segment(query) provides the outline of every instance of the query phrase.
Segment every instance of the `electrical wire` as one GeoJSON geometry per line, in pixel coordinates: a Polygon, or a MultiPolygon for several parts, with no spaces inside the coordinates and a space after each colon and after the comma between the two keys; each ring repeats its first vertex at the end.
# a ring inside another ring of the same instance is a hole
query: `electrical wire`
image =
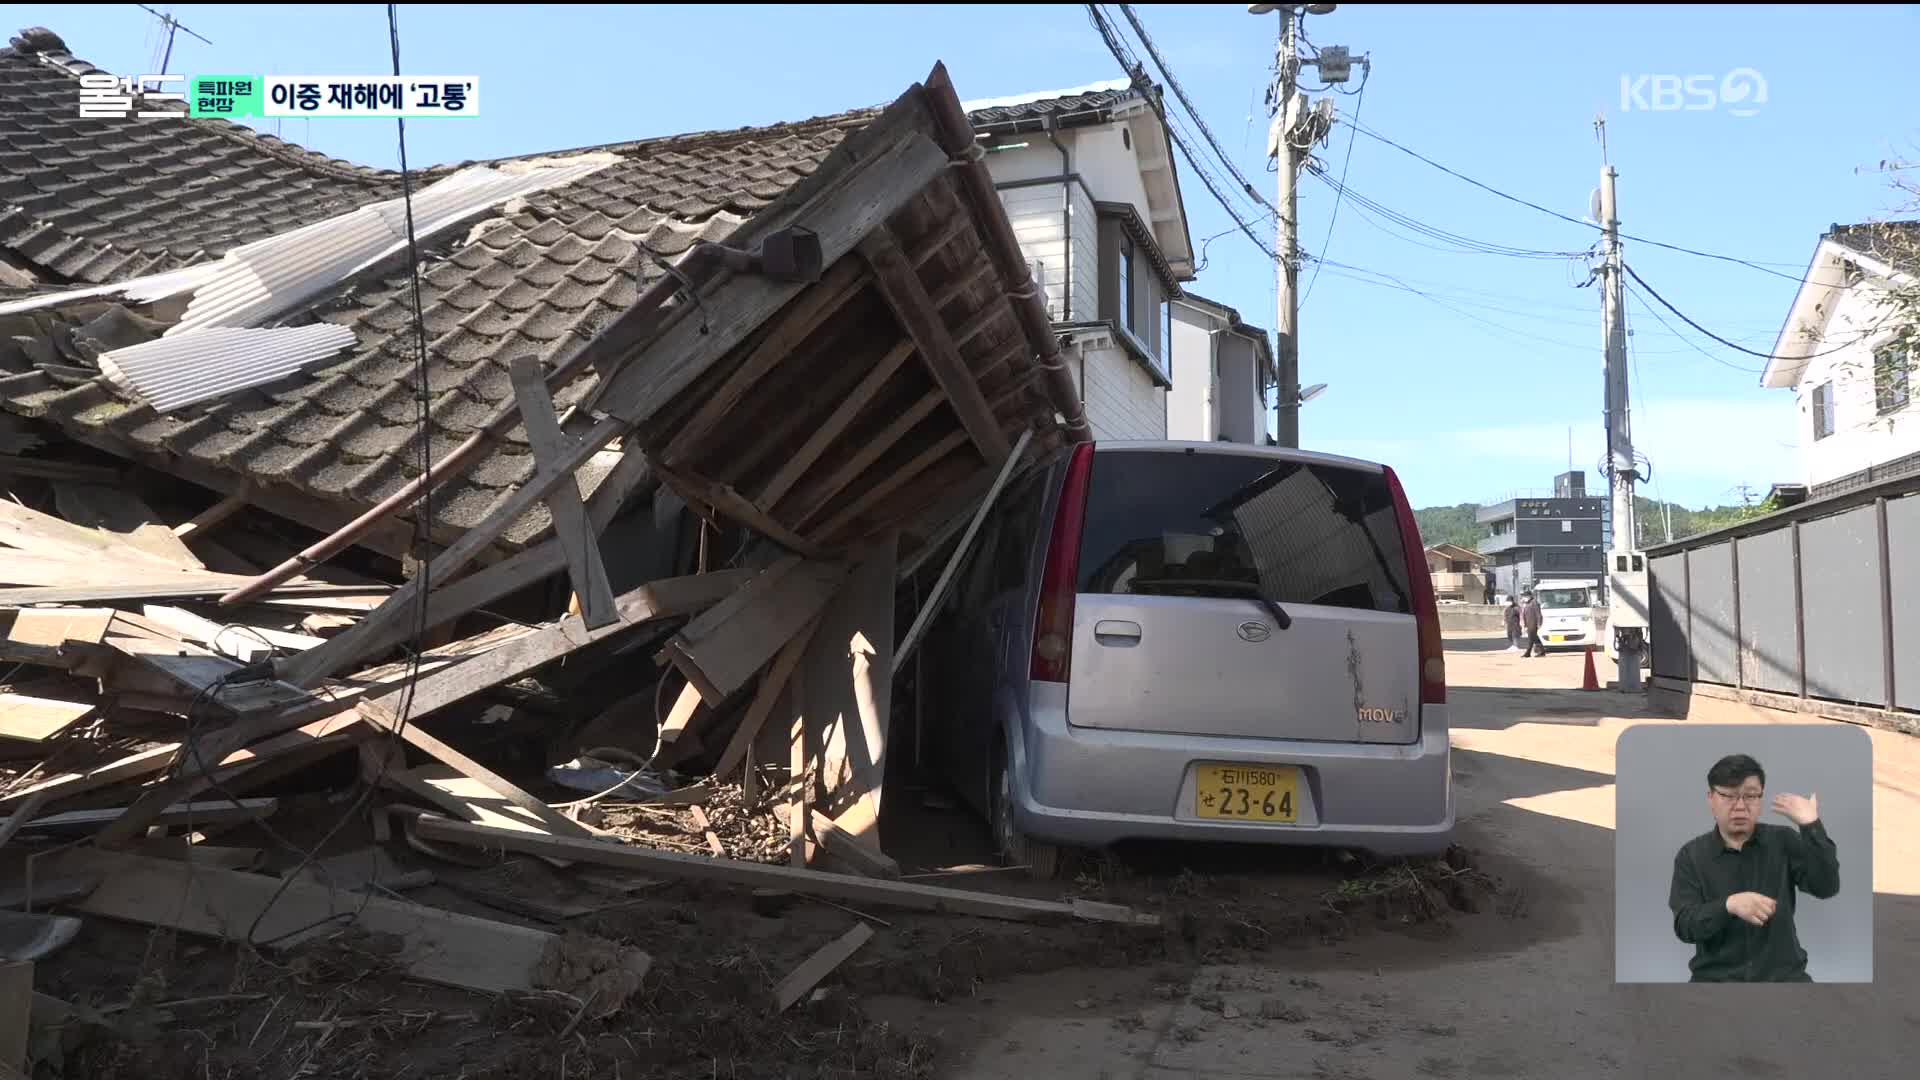
{"type": "Polygon", "coordinates": [[[1242,232],[1271,259],[1278,262],[1281,257],[1254,233],[1235,207],[1220,190],[1218,181],[1203,167],[1183,138],[1178,135],[1163,104],[1147,79],[1137,58],[1129,58],[1128,50],[1097,4],[1084,5],[1092,23],[1110,52],[1167,127],[1169,137],[1209,192],[1242,232]]]}
{"type": "MultiPolygon", "coordinates": [[[[1340,180],[1336,188],[1336,197],[1330,212],[1328,226],[1319,250],[1323,256],[1328,251],[1341,206],[1357,137],[1353,125],[1357,124],[1364,101],[1364,88],[1370,76],[1370,67],[1363,75],[1362,83],[1357,93],[1353,116],[1348,126],[1349,138],[1343,162],[1340,180]]],[[[1320,273],[1321,263],[1316,260],[1314,268],[1300,302],[1302,308],[1310,298],[1320,273]]]]}
{"type": "MultiPolygon", "coordinates": [[[[1404,153],[1436,169],[1503,199],[1529,208],[1569,223],[1604,232],[1604,226],[1592,221],[1574,217],[1511,194],[1444,165],[1356,122],[1355,130],[1404,153]]],[[[1737,264],[1797,283],[1803,283],[1803,278],[1777,270],[1765,264],[1728,255],[1700,250],[1621,232],[1621,238],[1694,256],[1737,264]]],[[[1795,265],[1788,262],[1774,265],[1795,265]]]]}
{"type": "Polygon", "coordinates": [[[1555,250],[1522,247],[1481,240],[1428,224],[1415,217],[1392,209],[1338,181],[1317,165],[1309,165],[1307,171],[1342,196],[1355,203],[1356,207],[1372,212],[1418,234],[1471,253],[1499,255],[1522,258],[1555,260],[1584,258],[1589,251],[1555,250]]]}
{"type": "Polygon", "coordinates": [[[1179,102],[1183,105],[1199,129],[1204,140],[1222,164],[1248,195],[1270,212],[1278,213],[1277,208],[1256,190],[1254,186],[1234,164],[1182,87],[1168,64],[1164,60],[1130,4],[1120,3],[1119,8],[1179,102]]]}
{"type": "Polygon", "coordinates": [[[1633,286],[1627,286],[1624,291],[1637,302],[1654,318],[1680,339],[1693,351],[1721,366],[1737,371],[1753,375],[1763,374],[1763,369],[1738,364],[1713,354],[1701,347],[1690,338],[1680,334],[1633,286]]]}
{"type": "MultiPolygon", "coordinates": [[[[1760,352],[1735,343],[1705,328],[1670,303],[1638,275],[1631,266],[1623,263],[1623,268],[1628,275],[1657,302],[1698,332],[1720,344],[1733,350],[1771,362],[1777,359],[1785,359],[1768,352],[1760,352]]],[[[1884,317],[1857,337],[1833,348],[1795,358],[1798,362],[1802,362],[1834,354],[1851,347],[1866,336],[1874,332],[1887,319],[1884,317]]]]}

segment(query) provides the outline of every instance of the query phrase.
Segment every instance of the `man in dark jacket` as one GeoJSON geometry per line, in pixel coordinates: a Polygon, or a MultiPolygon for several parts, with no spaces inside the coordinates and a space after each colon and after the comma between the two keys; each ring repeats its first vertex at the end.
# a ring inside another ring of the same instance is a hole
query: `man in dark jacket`
{"type": "Polygon", "coordinates": [[[1521,606],[1522,623],[1526,638],[1525,647],[1527,657],[1539,656],[1544,657],[1546,652],[1539,633],[1543,620],[1542,608],[1533,593],[1529,590],[1523,593],[1523,602],[1521,606]]]}
{"type": "Polygon", "coordinates": [[[1759,823],[1766,776],[1757,760],[1737,753],[1723,758],[1708,771],[1708,802],[1716,827],[1686,843],[1675,856],[1669,902],[1677,938],[1696,947],[1690,966],[1692,982],[1809,982],[1807,955],[1798,940],[1794,922],[1797,891],[1822,900],[1837,895],[1840,886],[1837,850],[1818,817],[1817,796],[1775,795],[1771,807],[1793,822],[1797,828],[1759,823]]]}
{"type": "Polygon", "coordinates": [[[1522,618],[1517,596],[1509,595],[1504,612],[1505,627],[1509,644],[1509,652],[1521,651],[1522,646],[1522,618]]]}

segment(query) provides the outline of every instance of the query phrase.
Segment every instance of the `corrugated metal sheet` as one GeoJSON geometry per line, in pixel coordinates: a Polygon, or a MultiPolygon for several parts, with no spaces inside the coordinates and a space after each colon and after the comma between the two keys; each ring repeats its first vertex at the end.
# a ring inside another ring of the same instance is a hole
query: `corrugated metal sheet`
{"type": "Polygon", "coordinates": [[[356,336],[350,327],[322,324],[298,327],[260,329],[238,328],[206,329],[182,338],[165,338],[105,353],[98,360],[103,374],[115,384],[147,401],[157,411],[163,413],[225,394],[274,381],[355,346],[356,336]]]}
{"type": "Polygon", "coordinates": [[[1302,468],[1232,509],[1233,517],[1249,547],[1262,580],[1270,590],[1279,591],[1283,602],[1314,603],[1358,586],[1366,588],[1377,610],[1396,611],[1404,605],[1404,555],[1400,545],[1397,515],[1390,504],[1365,516],[1364,527],[1378,542],[1387,560],[1384,567],[1363,533],[1333,508],[1333,496],[1314,468],[1302,468]]]}
{"type": "Polygon", "coordinates": [[[192,288],[210,278],[218,264],[210,263],[202,265],[106,285],[46,292],[27,298],[0,304],[0,316],[50,309],[96,299],[124,299],[137,303],[148,303],[192,288]]]}
{"type": "MultiPolygon", "coordinates": [[[[208,328],[256,325],[328,290],[352,275],[404,249],[407,243],[405,203],[397,199],[362,207],[345,215],[234,249],[221,260],[210,280],[196,289],[184,317],[166,335],[178,338],[208,328]]],[[[612,160],[597,156],[585,163],[509,171],[481,165],[463,170],[418,192],[413,199],[415,234],[420,240],[509,199],[574,182],[606,167],[612,160]]]]}

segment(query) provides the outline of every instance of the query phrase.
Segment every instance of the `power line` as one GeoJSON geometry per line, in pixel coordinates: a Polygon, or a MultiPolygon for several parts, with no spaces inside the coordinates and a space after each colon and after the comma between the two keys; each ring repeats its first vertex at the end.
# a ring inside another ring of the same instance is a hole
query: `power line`
{"type": "Polygon", "coordinates": [[[1202,137],[1234,179],[1238,181],[1244,191],[1267,210],[1277,213],[1277,209],[1263,196],[1237,167],[1226,153],[1198,110],[1186,94],[1170,67],[1160,55],[1150,36],[1138,18],[1130,4],[1123,3],[1118,6],[1177,99],[1199,127],[1202,137]]]}
{"type": "MultiPolygon", "coordinates": [[[[1640,277],[1630,265],[1622,264],[1624,270],[1634,281],[1660,304],[1697,331],[1726,347],[1770,362],[1780,358],[1769,352],[1765,353],[1744,347],[1708,330],[1676,308],[1640,277]]],[[[1849,348],[1860,339],[1855,338],[1834,348],[1796,358],[1802,362],[1836,353],[1849,348]]],[[[1876,328],[1876,326],[1863,333],[1862,337],[1876,328]]]]}
{"type": "Polygon", "coordinates": [[[1687,337],[1681,334],[1659,314],[1636,289],[1628,285],[1626,292],[1634,299],[1638,301],[1644,309],[1691,349],[1715,363],[1734,370],[1756,375],[1762,374],[1763,370],[1734,363],[1709,352],[1687,337]]]}
{"type": "MultiPolygon", "coordinates": [[[[1593,222],[1573,217],[1503,191],[1444,165],[1356,122],[1355,130],[1394,148],[1436,169],[1501,198],[1576,225],[1603,231],[1603,227],[1593,222]]],[[[1746,259],[1695,249],[1621,232],[1622,239],[1692,255],[1741,265],[1800,284],[1804,279],[1746,259]]]]}
{"type": "Polygon", "coordinates": [[[1167,113],[1137,59],[1128,57],[1128,50],[1097,5],[1089,3],[1084,5],[1091,21],[1110,52],[1167,128],[1169,138],[1180,151],[1203,184],[1243,233],[1271,259],[1279,261],[1279,255],[1256,235],[1218,187],[1215,179],[1204,169],[1186,144],[1175,132],[1167,113]]]}
{"type": "Polygon", "coordinates": [[[1370,211],[1420,235],[1448,244],[1466,253],[1500,255],[1509,257],[1556,260],[1581,258],[1588,254],[1584,251],[1534,249],[1485,241],[1427,224],[1419,219],[1386,206],[1333,179],[1324,169],[1310,165],[1308,172],[1364,210],[1370,211]]]}
{"type": "MultiPolygon", "coordinates": [[[[1336,197],[1330,212],[1329,221],[1320,249],[1323,255],[1328,251],[1341,205],[1357,137],[1351,125],[1357,124],[1364,101],[1364,89],[1370,74],[1369,70],[1363,75],[1362,82],[1357,94],[1353,116],[1349,124],[1349,140],[1343,162],[1340,180],[1336,188],[1336,197]]],[[[1301,300],[1302,307],[1309,300],[1320,272],[1321,265],[1317,260],[1301,300]]]]}

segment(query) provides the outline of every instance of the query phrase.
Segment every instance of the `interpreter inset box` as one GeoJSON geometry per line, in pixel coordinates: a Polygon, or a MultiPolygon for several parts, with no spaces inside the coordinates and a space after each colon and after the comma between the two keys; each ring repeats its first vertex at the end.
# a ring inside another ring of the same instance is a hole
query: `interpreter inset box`
{"type": "Polygon", "coordinates": [[[1641,725],[1625,729],[1616,745],[1616,981],[1625,983],[1772,982],[1862,983],[1872,981],[1872,744],[1864,729],[1839,724],[1641,725]]]}

